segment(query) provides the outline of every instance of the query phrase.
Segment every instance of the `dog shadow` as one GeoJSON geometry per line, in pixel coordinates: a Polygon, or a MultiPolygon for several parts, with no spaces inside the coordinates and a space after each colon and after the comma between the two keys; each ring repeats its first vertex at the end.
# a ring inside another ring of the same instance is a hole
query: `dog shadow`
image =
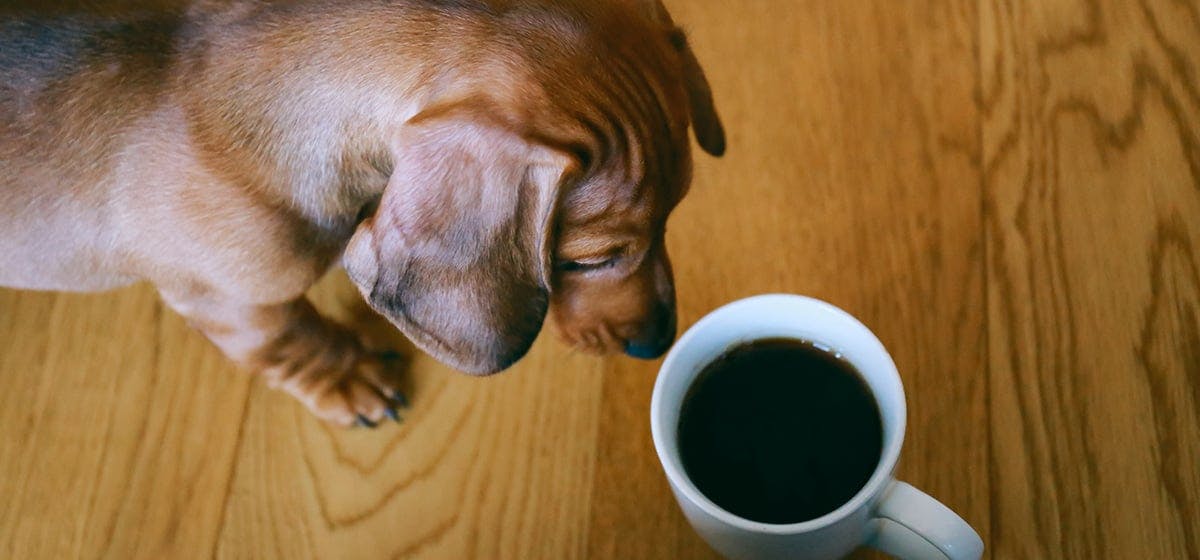
{"type": "Polygon", "coordinates": [[[408,374],[414,358],[421,351],[384,317],[374,311],[364,300],[356,288],[343,271],[339,269],[330,273],[310,290],[309,295],[315,306],[328,318],[356,332],[366,347],[374,351],[398,353],[401,357],[396,370],[399,374],[401,388],[410,398],[414,397],[413,376],[408,374]]]}

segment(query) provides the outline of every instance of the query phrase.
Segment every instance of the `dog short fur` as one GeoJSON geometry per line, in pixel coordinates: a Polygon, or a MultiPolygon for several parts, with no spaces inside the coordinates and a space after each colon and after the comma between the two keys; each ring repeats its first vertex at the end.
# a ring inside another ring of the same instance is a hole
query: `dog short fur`
{"type": "Polygon", "coordinates": [[[392,412],[396,386],[383,361],[348,330],[321,317],[303,295],[330,267],[342,264],[369,304],[435,358],[471,374],[489,374],[505,369],[527,352],[549,312],[567,341],[586,350],[656,357],[670,344],[675,332],[674,287],[663,238],[667,216],[687,191],[691,172],[689,124],[706,152],[721,155],[725,139],[707,82],[686,40],[658,0],[298,0],[274,2],[232,1],[119,13],[24,13],[0,18],[0,285],[35,290],[94,291],[145,281],[232,359],[290,393],[327,421],[345,425],[375,422],[392,412]]]}

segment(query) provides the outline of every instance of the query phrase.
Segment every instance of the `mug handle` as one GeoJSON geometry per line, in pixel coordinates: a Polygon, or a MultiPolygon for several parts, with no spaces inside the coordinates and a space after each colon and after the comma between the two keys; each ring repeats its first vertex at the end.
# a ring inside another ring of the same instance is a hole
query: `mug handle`
{"type": "Polygon", "coordinates": [[[977,560],[981,558],[984,546],[982,540],[971,526],[950,509],[922,491],[904,482],[892,480],[876,509],[872,523],[875,527],[874,535],[866,544],[870,547],[906,560],[977,560]]]}

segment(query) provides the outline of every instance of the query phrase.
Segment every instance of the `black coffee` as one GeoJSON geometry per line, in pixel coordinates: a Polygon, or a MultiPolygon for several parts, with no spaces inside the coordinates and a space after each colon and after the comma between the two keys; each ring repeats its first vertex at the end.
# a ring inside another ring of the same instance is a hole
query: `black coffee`
{"type": "Polygon", "coordinates": [[[738,346],[708,365],[695,380],[682,405],[679,429],[679,445],[685,470],[698,489],[719,506],[741,517],[765,523],[796,523],[820,517],[850,500],[867,482],[880,460],[882,445],[881,417],[876,403],[857,371],[848,362],[807,342],[793,339],[765,339],[738,346]]]}

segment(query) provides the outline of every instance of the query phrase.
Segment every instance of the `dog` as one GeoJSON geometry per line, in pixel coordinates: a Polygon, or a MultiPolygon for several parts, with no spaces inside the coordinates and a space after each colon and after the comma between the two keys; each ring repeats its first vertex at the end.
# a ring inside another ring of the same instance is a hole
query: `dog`
{"type": "Polygon", "coordinates": [[[641,359],[660,356],[675,337],[675,295],[664,235],[667,217],[689,189],[692,166],[688,127],[706,152],[719,157],[726,141],[706,78],[684,35],[658,0],[301,0],[270,2],[235,0],[129,14],[64,13],[5,16],[0,31],[0,285],[32,290],[100,291],[143,281],[153,283],[164,301],[237,363],[297,398],[317,416],[336,425],[372,425],[395,413],[401,400],[385,356],[368,350],[354,333],[320,316],[304,294],[330,268],[341,265],[369,304],[431,356],[471,375],[503,371],[525,354],[550,314],[567,342],[589,352],[622,352],[641,359]]]}

